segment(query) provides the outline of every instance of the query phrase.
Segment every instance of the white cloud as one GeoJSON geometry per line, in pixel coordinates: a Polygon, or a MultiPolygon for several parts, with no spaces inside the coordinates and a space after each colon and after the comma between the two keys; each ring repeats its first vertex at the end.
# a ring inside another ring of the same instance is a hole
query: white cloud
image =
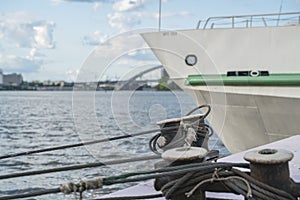
{"type": "Polygon", "coordinates": [[[32,48],[29,53],[28,59],[32,60],[42,58],[40,57],[45,57],[45,55],[39,52],[40,51],[36,48],[32,48]]]}
{"type": "Polygon", "coordinates": [[[186,17],[191,15],[191,13],[187,11],[182,11],[180,12],[175,12],[171,13],[165,12],[167,13],[162,13],[162,17],[186,17]]]}
{"type": "Polygon", "coordinates": [[[120,12],[124,11],[128,11],[140,8],[144,6],[145,2],[145,0],[122,0],[115,2],[113,5],[113,9],[116,11],[120,12]]]}
{"type": "Polygon", "coordinates": [[[108,35],[107,34],[103,34],[99,31],[95,31],[92,36],[84,36],[82,41],[84,45],[97,46],[103,43],[108,39],[108,35]]]}
{"type": "Polygon", "coordinates": [[[130,30],[133,27],[141,23],[141,21],[139,17],[134,13],[129,13],[125,14],[120,12],[115,12],[117,13],[109,14],[107,15],[108,19],[108,21],[111,27],[118,28],[122,31],[130,30]]]}
{"type": "Polygon", "coordinates": [[[27,58],[14,55],[0,55],[0,65],[4,72],[14,72],[25,73],[37,71],[40,69],[41,61],[33,60],[27,58]]]}
{"type": "MultiPolygon", "coordinates": [[[[141,19],[149,18],[151,19],[155,19],[159,18],[157,13],[143,12],[129,12],[131,13],[125,12],[114,12],[116,13],[111,13],[107,15],[108,19],[108,22],[111,27],[120,29],[121,33],[122,32],[130,30],[141,23],[141,19]]],[[[186,17],[191,15],[191,13],[186,11],[182,11],[180,12],[167,12],[162,14],[162,18],[181,17],[186,17]]]]}
{"type": "Polygon", "coordinates": [[[30,50],[29,57],[31,60],[35,57],[36,53],[36,48],[33,48],[30,50]]]}
{"type": "Polygon", "coordinates": [[[100,45],[96,47],[95,52],[95,53],[98,57],[107,58],[112,58],[112,60],[119,57],[123,57],[127,59],[135,60],[135,61],[139,60],[143,61],[150,60],[156,60],[148,46],[144,41],[140,35],[140,31],[136,32],[130,32],[121,34],[111,38],[106,41],[100,45]]]}
{"type": "Polygon", "coordinates": [[[53,39],[53,33],[55,25],[54,22],[50,21],[35,19],[28,14],[24,13],[12,13],[8,14],[0,15],[0,37],[8,43],[23,48],[27,48],[50,49],[55,47],[53,39]]]}
{"type": "Polygon", "coordinates": [[[37,72],[41,67],[41,65],[45,63],[43,59],[45,56],[40,52],[44,49],[51,49],[55,48],[55,44],[53,40],[53,35],[55,24],[54,22],[45,20],[38,19],[34,17],[27,13],[21,12],[15,13],[8,13],[0,15],[0,30],[1,44],[2,48],[0,53],[3,52],[9,52],[13,48],[18,47],[13,56],[12,53],[6,53],[5,55],[1,55],[0,63],[0,67],[6,72],[11,72],[26,73],[37,72]]]}
{"type": "Polygon", "coordinates": [[[35,47],[41,49],[51,49],[55,47],[55,45],[53,41],[53,33],[54,25],[56,25],[52,22],[43,22],[36,26],[33,26],[34,32],[35,30],[34,35],[35,47]]]}
{"type": "Polygon", "coordinates": [[[57,5],[64,2],[71,2],[86,3],[90,3],[101,2],[105,3],[104,2],[108,3],[111,2],[115,2],[112,0],[52,0],[52,3],[55,5],[57,5]]]}
{"type": "Polygon", "coordinates": [[[144,29],[142,30],[138,30],[127,32],[121,33],[109,38],[104,42],[97,46],[84,63],[81,67],[77,79],[78,82],[104,80],[108,77],[119,77],[123,74],[127,72],[134,67],[144,66],[149,65],[158,64],[157,60],[139,33],[152,31],[155,29],[144,29]]]}
{"type": "MultiPolygon", "coordinates": [[[[162,13],[161,17],[163,18],[178,17],[184,17],[191,16],[191,13],[187,11],[183,11],[179,12],[166,12],[162,13]]],[[[153,18],[156,19],[160,16],[159,15],[158,13],[148,13],[142,12],[144,13],[139,13],[139,17],[149,18],[153,18]]]]}

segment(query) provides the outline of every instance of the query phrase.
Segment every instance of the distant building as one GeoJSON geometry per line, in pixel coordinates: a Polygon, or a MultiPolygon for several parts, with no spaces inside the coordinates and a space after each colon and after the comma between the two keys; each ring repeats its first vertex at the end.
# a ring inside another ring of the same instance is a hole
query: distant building
{"type": "Polygon", "coordinates": [[[47,80],[43,82],[43,86],[53,86],[54,84],[51,80],[47,80]]]}
{"type": "Polygon", "coordinates": [[[11,74],[2,74],[2,78],[3,86],[18,86],[22,84],[23,80],[23,78],[21,74],[18,74],[15,73],[11,74]]]}
{"type": "Polygon", "coordinates": [[[3,73],[1,69],[0,70],[0,86],[4,85],[3,84],[3,73]]]}

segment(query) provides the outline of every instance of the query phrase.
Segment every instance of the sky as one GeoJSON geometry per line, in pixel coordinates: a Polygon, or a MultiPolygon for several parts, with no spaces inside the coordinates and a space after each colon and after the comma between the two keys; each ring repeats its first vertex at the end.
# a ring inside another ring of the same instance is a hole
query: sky
{"type": "MultiPolygon", "coordinates": [[[[54,80],[75,81],[77,76],[83,64],[92,52],[111,38],[128,31],[150,28],[157,29],[158,25],[158,14],[159,0],[2,0],[0,6],[0,68],[5,73],[21,73],[25,81],[41,80],[39,81],[54,80]]],[[[162,0],[162,29],[192,29],[196,27],[198,20],[214,16],[240,15],[247,14],[278,13],[282,3],[282,12],[293,12],[300,11],[300,0],[162,0]]],[[[110,70],[109,79],[115,76],[120,76],[117,63],[113,70],[110,70]]],[[[131,56],[131,61],[143,60],[138,56],[131,56]]],[[[153,55],[149,60],[154,63],[158,63],[153,55]]],[[[123,44],[127,43],[120,40],[123,44]]]]}

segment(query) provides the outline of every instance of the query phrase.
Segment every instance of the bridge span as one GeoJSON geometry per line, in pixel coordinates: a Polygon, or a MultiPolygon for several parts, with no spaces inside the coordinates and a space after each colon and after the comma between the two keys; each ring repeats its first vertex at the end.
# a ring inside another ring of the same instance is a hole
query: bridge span
{"type": "MultiPolygon", "coordinates": [[[[150,81],[144,80],[146,81],[136,81],[137,78],[141,77],[146,74],[158,69],[162,68],[162,65],[159,65],[145,70],[135,75],[129,79],[125,81],[118,81],[115,86],[115,90],[123,90],[132,86],[130,86],[133,82],[137,83],[134,87],[139,87],[145,84],[150,81]]],[[[152,82],[155,80],[149,80],[152,82]]]]}

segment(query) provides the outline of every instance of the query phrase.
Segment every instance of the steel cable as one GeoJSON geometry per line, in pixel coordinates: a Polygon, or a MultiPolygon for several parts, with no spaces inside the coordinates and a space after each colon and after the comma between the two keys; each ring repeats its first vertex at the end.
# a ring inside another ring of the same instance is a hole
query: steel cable
{"type": "MultiPolygon", "coordinates": [[[[3,159],[16,157],[21,156],[34,154],[39,153],[52,151],[65,149],[70,148],[78,147],[86,145],[90,145],[98,143],[100,143],[122,139],[143,135],[156,132],[161,131],[161,129],[151,129],[153,130],[149,130],[131,134],[132,135],[125,135],[102,139],[85,142],[83,142],[72,144],[65,145],[40,149],[28,151],[18,153],[14,153],[0,156],[0,160],[3,159]]],[[[176,129],[173,127],[166,127],[168,128],[163,128],[163,130],[171,130],[176,129]]]]}
{"type": "Polygon", "coordinates": [[[103,162],[99,162],[83,164],[69,166],[63,167],[53,168],[41,170],[31,171],[19,172],[21,173],[8,174],[0,175],[0,180],[3,179],[7,179],[19,177],[29,176],[43,174],[58,172],[64,171],[77,170],[87,168],[92,168],[96,167],[112,165],[126,163],[132,162],[143,161],[149,160],[156,159],[160,158],[160,156],[154,155],[149,155],[151,156],[146,156],[131,158],[124,159],[118,160],[114,160],[103,162]]]}
{"type": "MultiPolygon", "coordinates": [[[[223,168],[235,166],[238,167],[250,167],[244,163],[199,163],[197,167],[196,164],[192,164],[184,166],[177,166],[171,167],[167,169],[162,169],[146,171],[130,173],[126,174],[122,174],[118,176],[113,176],[100,179],[103,185],[112,185],[114,184],[125,183],[143,181],[148,180],[159,177],[166,176],[171,176],[182,175],[189,172],[195,172],[204,170],[208,170],[212,171],[215,167],[225,167],[223,168]],[[127,178],[132,176],[138,176],[133,178],[127,178]]],[[[60,188],[44,189],[39,191],[31,192],[27,192],[22,194],[18,194],[5,196],[0,197],[0,200],[9,199],[24,198],[49,194],[59,193],[63,191],[62,188],[66,188],[61,186],[60,188]]],[[[67,187],[74,192],[81,192],[88,188],[87,187],[81,188],[81,184],[82,183],[73,184],[75,183],[70,183],[66,185],[72,185],[72,187],[67,187]],[[83,190],[78,189],[80,188],[83,190]]],[[[91,182],[94,180],[87,180],[83,182],[91,182]]],[[[159,156],[152,156],[153,158],[157,158],[159,156]]],[[[70,191],[66,192],[70,194],[70,191]]],[[[123,161],[126,159],[122,160],[123,161]]]]}

